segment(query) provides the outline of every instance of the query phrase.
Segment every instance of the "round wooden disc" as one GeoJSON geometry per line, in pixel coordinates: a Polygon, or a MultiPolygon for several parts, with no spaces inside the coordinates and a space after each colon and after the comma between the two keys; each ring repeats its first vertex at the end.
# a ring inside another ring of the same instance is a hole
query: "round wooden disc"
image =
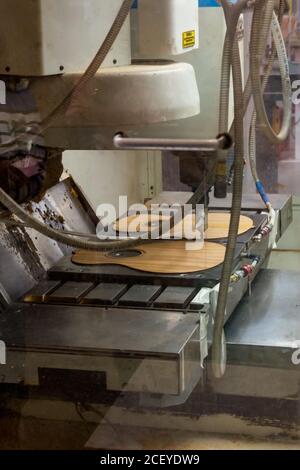
{"type": "MultiPolygon", "coordinates": [[[[134,215],[121,219],[114,224],[114,229],[120,233],[134,233],[145,232],[151,229],[151,224],[155,224],[159,221],[167,221],[170,217],[166,215],[150,214],[142,214],[138,216],[134,215]]],[[[230,213],[220,212],[221,213],[211,212],[208,215],[208,229],[205,234],[205,239],[210,240],[227,238],[228,236],[230,223],[230,213]]],[[[188,215],[185,219],[178,224],[172,229],[170,238],[176,237],[181,238],[189,238],[183,234],[190,234],[190,227],[195,228],[195,215],[188,215]],[[191,217],[193,217],[193,225],[191,225],[191,217]]],[[[238,235],[241,235],[245,233],[253,227],[253,220],[241,214],[238,235]]]]}
{"type": "Polygon", "coordinates": [[[72,258],[73,263],[81,265],[119,265],[141,271],[160,274],[172,274],[191,273],[206,270],[217,266],[224,261],[226,247],[220,244],[207,242],[203,243],[203,248],[195,250],[188,250],[187,247],[192,248],[192,246],[181,240],[179,241],[160,241],[139,245],[131,250],[126,250],[127,257],[122,257],[117,254],[87,251],[77,251],[72,258]],[[139,256],[130,257],[130,252],[133,253],[137,251],[141,253],[139,256]]]}

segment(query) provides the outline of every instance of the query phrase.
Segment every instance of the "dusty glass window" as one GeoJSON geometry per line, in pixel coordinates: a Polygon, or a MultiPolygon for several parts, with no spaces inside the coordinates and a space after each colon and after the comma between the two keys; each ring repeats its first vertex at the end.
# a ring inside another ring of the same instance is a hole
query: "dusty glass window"
{"type": "Polygon", "coordinates": [[[298,448],[299,428],[300,324],[299,320],[300,222],[300,4],[299,0],[136,0],[1,0],[0,5],[0,339],[0,449],[47,449],[200,450],[204,448],[298,448]]]}

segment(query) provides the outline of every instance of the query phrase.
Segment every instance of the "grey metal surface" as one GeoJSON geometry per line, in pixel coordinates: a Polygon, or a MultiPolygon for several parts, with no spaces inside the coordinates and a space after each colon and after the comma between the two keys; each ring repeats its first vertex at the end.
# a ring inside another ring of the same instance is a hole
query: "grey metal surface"
{"type": "Polygon", "coordinates": [[[240,303],[226,326],[226,336],[228,344],[228,362],[251,365],[252,364],[268,365],[274,367],[295,367],[292,362],[292,355],[300,346],[300,273],[271,270],[261,270],[253,284],[252,295],[243,299],[240,303]]]}
{"type": "MultiPolygon", "coordinates": [[[[187,192],[183,191],[181,192],[163,191],[154,198],[149,201],[148,204],[161,204],[165,203],[171,205],[175,203],[184,204],[193,196],[193,192],[187,192]]],[[[262,201],[259,195],[255,193],[251,194],[243,194],[242,205],[243,210],[250,210],[255,211],[261,209],[265,209],[264,203],[262,201]]],[[[281,210],[291,199],[291,195],[277,194],[270,194],[269,197],[274,209],[281,210]]],[[[217,199],[210,195],[210,203],[209,205],[211,209],[217,208],[221,208],[226,209],[231,208],[232,204],[232,195],[228,194],[227,198],[223,199],[217,199]]]]}
{"type": "Polygon", "coordinates": [[[215,379],[210,372],[207,376],[210,389],[223,395],[279,399],[300,401],[300,365],[292,361],[294,354],[297,360],[300,356],[300,273],[271,270],[261,270],[253,284],[252,295],[243,299],[238,306],[225,328],[225,332],[227,340],[227,368],[223,379],[215,379]]]}
{"type": "Polygon", "coordinates": [[[271,270],[261,270],[257,277],[253,287],[252,295],[244,299],[235,312],[227,328],[227,338],[230,343],[269,346],[275,346],[291,347],[295,342],[300,341],[300,273],[271,270]]]}
{"type": "Polygon", "coordinates": [[[149,285],[134,285],[121,297],[119,301],[119,305],[128,306],[141,306],[145,307],[150,306],[154,299],[158,296],[161,291],[161,286],[149,285]]]}
{"type": "Polygon", "coordinates": [[[12,301],[8,293],[4,288],[2,284],[0,282],[0,313],[3,309],[4,311],[10,305],[12,301]]]}
{"type": "Polygon", "coordinates": [[[57,289],[56,289],[46,297],[48,302],[74,303],[78,303],[86,295],[93,289],[94,285],[93,283],[89,283],[81,282],[83,283],[75,282],[67,282],[57,289]]]}
{"type": "Polygon", "coordinates": [[[300,273],[271,270],[261,270],[253,287],[253,296],[243,299],[225,328],[227,340],[227,368],[223,379],[215,379],[209,372],[208,379],[210,389],[223,395],[279,399],[300,401],[300,365],[291,358],[300,359],[300,293],[299,289],[300,273]]]}
{"type": "Polygon", "coordinates": [[[127,288],[127,284],[105,283],[101,283],[94,289],[86,295],[82,301],[85,304],[111,305],[115,304],[122,295],[126,292],[127,288]]]}
{"type": "Polygon", "coordinates": [[[53,294],[51,293],[61,285],[60,281],[52,281],[47,280],[43,281],[38,284],[25,295],[24,300],[26,302],[42,302],[47,299],[47,296],[53,294]]]}
{"type": "MultiPolygon", "coordinates": [[[[24,293],[30,289],[45,276],[45,270],[42,264],[38,253],[29,236],[25,230],[16,228],[8,230],[5,226],[0,224],[0,281],[3,286],[3,288],[14,301],[21,297],[24,293]]],[[[64,255],[60,251],[60,257],[64,255]]]]}
{"type": "MultiPolygon", "coordinates": [[[[0,282],[14,302],[46,276],[46,271],[56,263],[64,256],[71,253],[71,248],[56,243],[30,229],[2,224],[0,218],[0,282]]],[[[44,223],[58,229],[81,231],[85,233],[95,233],[95,215],[78,188],[70,177],[48,191],[40,203],[33,203],[25,205],[28,212],[44,223]]],[[[3,213],[5,220],[7,220],[7,213],[3,213]]]]}
{"type": "Polygon", "coordinates": [[[71,352],[80,351],[117,351],[132,353],[178,355],[190,337],[198,327],[199,316],[195,314],[186,314],[171,312],[152,312],[140,310],[120,309],[108,309],[93,307],[59,306],[21,304],[17,307],[0,316],[0,336],[6,343],[8,348],[44,349],[48,351],[62,350],[71,352]]]}
{"type": "Polygon", "coordinates": [[[154,303],[155,307],[160,308],[166,308],[170,309],[175,308],[184,309],[195,296],[197,293],[197,289],[186,287],[177,287],[171,286],[166,288],[156,300],[154,303]]]}
{"type": "MultiPolygon", "coordinates": [[[[250,194],[243,194],[242,204],[242,208],[248,210],[254,210],[265,209],[265,205],[261,199],[260,195],[256,193],[250,194]]],[[[282,210],[288,202],[292,199],[291,195],[279,194],[270,194],[269,197],[272,205],[275,210],[282,210]]],[[[210,199],[210,208],[232,208],[232,194],[228,194],[225,199],[217,199],[212,196],[210,199]]]]}
{"type": "Polygon", "coordinates": [[[7,349],[7,364],[0,369],[3,383],[24,383],[30,385],[39,385],[40,379],[39,370],[50,369],[72,371],[93,371],[105,373],[106,385],[109,390],[116,390],[163,394],[178,396],[188,396],[202,375],[199,321],[199,314],[183,314],[172,312],[152,312],[140,310],[98,308],[94,307],[34,305],[24,304],[4,312],[0,317],[0,338],[5,342],[7,349]]]}

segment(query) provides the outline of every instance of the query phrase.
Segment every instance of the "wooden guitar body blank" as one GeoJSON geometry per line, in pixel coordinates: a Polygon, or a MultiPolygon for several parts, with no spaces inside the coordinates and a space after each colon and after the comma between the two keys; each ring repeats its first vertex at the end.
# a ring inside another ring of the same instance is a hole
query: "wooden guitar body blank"
{"type": "Polygon", "coordinates": [[[112,252],[108,253],[87,251],[77,251],[72,258],[73,263],[81,265],[118,265],[145,272],[160,274],[175,274],[192,273],[209,269],[220,265],[224,260],[226,248],[222,245],[217,243],[205,242],[202,249],[190,250],[186,247],[193,247],[180,239],[179,241],[152,241],[154,242],[139,245],[135,248],[118,252],[112,252]]]}
{"type": "MultiPolygon", "coordinates": [[[[169,219],[169,215],[148,214],[135,215],[123,218],[118,221],[114,224],[114,228],[117,232],[125,234],[144,232],[148,230],[153,231],[159,221],[167,222],[169,219]]],[[[208,215],[208,228],[205,234],[205,240],[223,239],[228,237],[230,221],[230,214],[223,212],[210,212],[208,215]]],[[[191,214],[186,216],[184,220],[176,224],[174,228],[170,231],[165,233],[171,238],[177,237],[182,238],[191,238],[183,236],[186,234],[191,234],[191,227],[195,231],[196,220],[195,215],[191,214]]],[[[245,233],[253,227],[253,220],[241,214],[238,234],[240,235],[245,233]]]]}

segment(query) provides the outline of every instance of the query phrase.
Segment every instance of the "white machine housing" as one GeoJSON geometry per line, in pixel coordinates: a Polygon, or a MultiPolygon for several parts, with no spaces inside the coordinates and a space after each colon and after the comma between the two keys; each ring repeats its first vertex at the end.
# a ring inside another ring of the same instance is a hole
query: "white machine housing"
{"type": "MultiPolygon", "coordinates": [[[[46,137],[49,144],[66,148],[87,148],[87,141],[92,148],[106,148],[112,146],[112,137],[114,133],[127,126],[147,125],[151,123],[160,123],[182,119],[198,114],[200,110],[200,99],[194,70],[190,64],[171,62],[156,62],[160,52],[154,53],[154,60],[132,65],[130,14],[101,68],[87,83],[85,88],[70,109],[56,118],[50,139],[48,129],[46,137]],[[91,135],[87,135],[87,128],[91,131],[91,135]]],[[[29,86],[37,103],[41,118],[45,119],[65,98],[72,90],[95,56],[106,37],[122,5],[123,0],[1,0],[0,5],[0,15],[3,20],[0,32],[0,74],[11,76],[34,77],[29,86]]],[[[162,31],[168,28],[168,17],[177,21],[184,11],[183,6],[194,4],[194,0],[177,0],[170,2],[165,0],[161,3],[164,14],[159,27],[162,31]]],[[[157,13],[160,2],[148,0],[144,3],[157,13]]],[[[185,26],[194,27],[190,19],[185,26]]],[[[199,17],[196,8],[194,22],[199,17]]],[[[169,40],[167,36],[163,40],[167,46],[169,40]]]]}
{"type": "Polygon", "coordinates": [[[158,58],[165,58],[170,55],[178,55],[198,48],[199,44],[198,5],[198,0],[138,0],[138,34],[139,54],[145,57],[158,58]]]}
{"type": "MultiPolygon", "coordinates": [[[[1,0],[0,7],[1,26],[0,31],[0,73],[5,75],[28,76],[46,76],[67,73],[74,73],[83,72],[88,66],[107,34],[123,1],[120,0],[1,0]]],[[[103,66],[128,66],[131,62],[130,31],[130,22],[128,18],[103,66]]]]}

